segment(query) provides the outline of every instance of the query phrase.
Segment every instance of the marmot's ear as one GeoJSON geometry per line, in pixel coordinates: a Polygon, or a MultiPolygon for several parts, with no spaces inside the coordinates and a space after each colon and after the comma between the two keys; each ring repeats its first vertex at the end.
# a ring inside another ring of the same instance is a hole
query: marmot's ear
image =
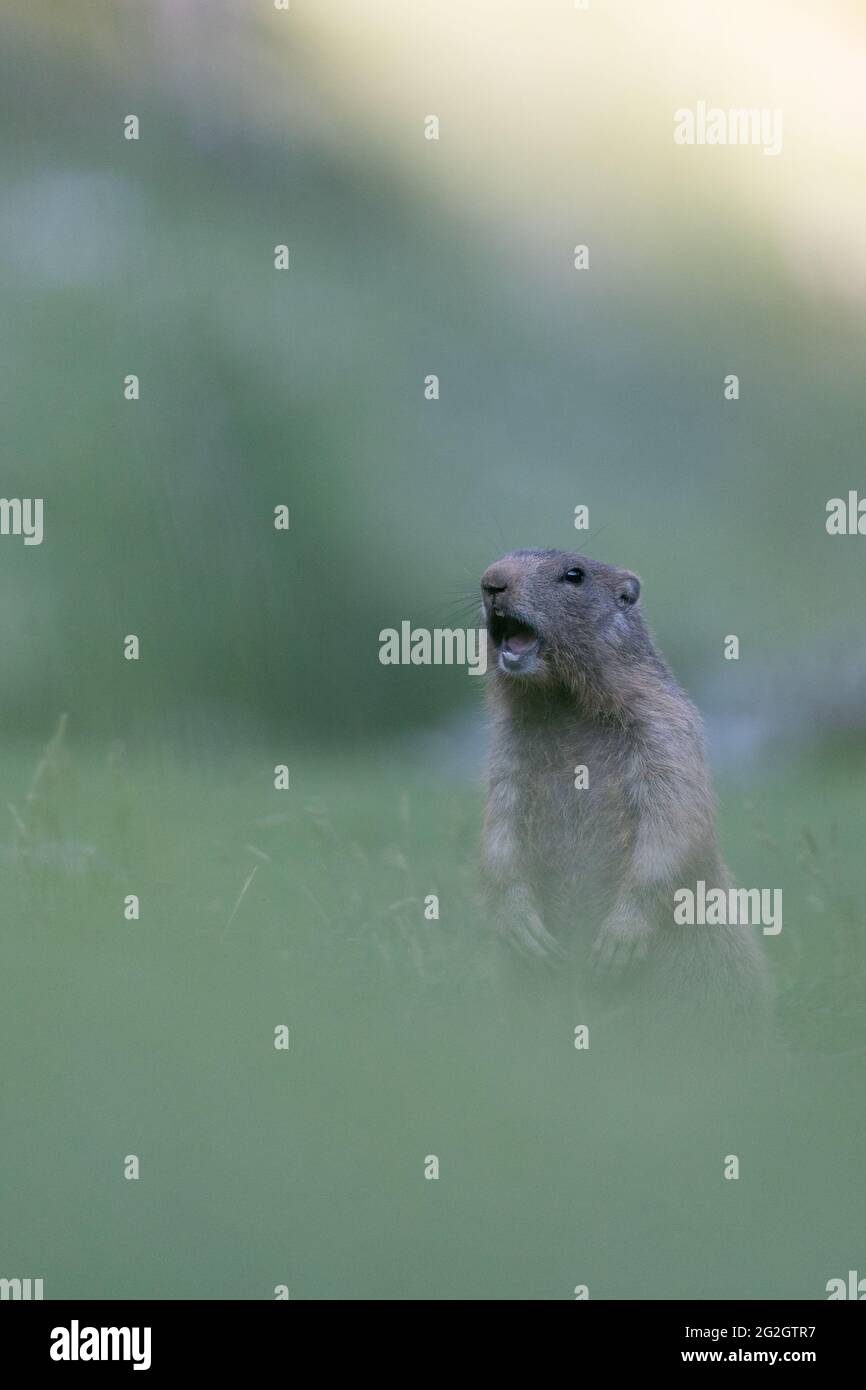
{"type": "Polygon", "coordinates": [[[616,598],[619,605],[624,608],[628,608],[637,602],[641,591],[641,586],[639,578],[630,572],[623,572],[618,581],[616,588],[616,598]]]}

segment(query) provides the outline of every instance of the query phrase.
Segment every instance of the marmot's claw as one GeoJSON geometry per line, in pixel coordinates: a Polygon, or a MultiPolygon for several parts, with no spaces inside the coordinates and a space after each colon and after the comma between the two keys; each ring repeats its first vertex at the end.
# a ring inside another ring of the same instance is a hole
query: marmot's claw
{"type": "Polygon", "coordinates": [[[648,936],[644,933],[626,936],[603,930],[596,939],[592,952],[592,965],[594,974],[601,978],[611,978],[620,976],[632,967],[639,965],[646,961],[648,954],[648,936]]]}
{"type": "Polygon", "coordinates": [[[564,953],[558,942],[547,930],[539,918],[530,915],[514,925],[510,934],[513,943],[519,953],[528,958],[549,963],[564,959],[564,953]]]}

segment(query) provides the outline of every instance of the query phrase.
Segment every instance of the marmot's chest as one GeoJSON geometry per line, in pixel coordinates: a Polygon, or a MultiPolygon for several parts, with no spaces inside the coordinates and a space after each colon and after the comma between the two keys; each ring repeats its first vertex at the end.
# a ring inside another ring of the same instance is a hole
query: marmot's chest
{"type": "Polygon", "coordinates": [[[613,864],[622,862],[629,850],[634,830],[624,759],[613,735],[595,737],[574,738],[553,754],[540,748],[524,750],[515,770],[516,829],[530,866],[568,878],[591,874],[607,881],[613,864]]]}

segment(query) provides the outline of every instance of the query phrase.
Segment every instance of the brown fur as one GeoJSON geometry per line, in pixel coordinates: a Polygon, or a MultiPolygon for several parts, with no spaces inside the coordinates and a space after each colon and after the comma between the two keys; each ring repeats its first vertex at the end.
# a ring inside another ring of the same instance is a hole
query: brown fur
{"type": "Polygon", "coordinates": [[[736,1011],[755,1011],[768,990],[756,926],[676,926],[673,893],[703,878],[709,888],[731,886],[731,877],[718,851],[700,716],[656,650],[639,607],[640,581],[628,571],[560,551],[517,551],[491,566],[482,578],[484,616],[488,627],[489,703],[493,723],[483,861],[497,930],[525,954],[551,960],[570,958],[587,972],[661,989],[664,996],[702,1008],[720,1002],[736,1011]],[[588,768],[589,788],[575,789],[575,768],[588,768]]]}

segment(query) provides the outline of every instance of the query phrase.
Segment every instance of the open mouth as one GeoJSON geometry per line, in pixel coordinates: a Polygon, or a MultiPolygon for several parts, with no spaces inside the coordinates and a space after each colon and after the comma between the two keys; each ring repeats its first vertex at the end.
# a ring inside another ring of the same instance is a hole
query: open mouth
{"type": "Polygon", "coordinates": [[[513,617],[491,612],[488,624],[490,638],[499,652],[501,669],[515,671],[533,665],[540,648],[540,638],[531,626],[513,617]]]}

